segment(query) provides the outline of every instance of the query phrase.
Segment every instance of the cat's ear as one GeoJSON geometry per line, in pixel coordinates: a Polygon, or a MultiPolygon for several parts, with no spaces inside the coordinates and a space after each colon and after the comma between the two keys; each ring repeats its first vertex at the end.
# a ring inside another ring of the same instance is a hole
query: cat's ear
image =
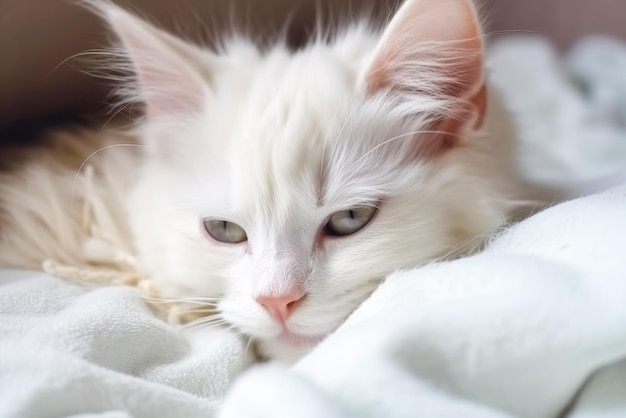
{"type": "Polygon", "coordinates": [[[135,76],[136,84],[134,94],[139,97],[131,97],[146,104],[147,118],[199,112],[202,108],[208,93],[208,82],[203,75],[203,67],[207,66],[211,57],[209,53],[162,30],[109,2],[88,0],[89,6],[105,19],[121,42],[121,50],[130,63],[135,76]]]}
{"type": "Polygon", "coordinates": [[[360,78],[360,85],[368,96],[383,93],[405,97],[430,97],[465,104],[465,108],[448,118],[444,114],[433,129],[446,130],[450,136],[427,147],[431,153],[439,146],[446,147],[455,143],[454,138],[459,136],[459,131],[470,125],[475,128],[481,124],[486,110],[486,91],[483,73],[483,34],[472,0],[406,0],[387,27],[372,57],[360,78]]]}

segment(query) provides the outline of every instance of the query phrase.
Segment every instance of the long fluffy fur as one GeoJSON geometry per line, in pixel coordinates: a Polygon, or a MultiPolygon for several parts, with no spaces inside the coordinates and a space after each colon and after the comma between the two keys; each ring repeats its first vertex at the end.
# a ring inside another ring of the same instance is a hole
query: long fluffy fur
{"type": "Polygon", "coordinates": [[[106,233],[114,246],[129,253],[133,252],[131,236],[126,218],[125,207],[126,196],[140,154],[131,148],[139,146],[133,136],[114,130],[102,133],[87,129],[54,132],[41,140],[42,144],[26,150],[18,150],[4,155],[12,157],[12,162],[4,162],[8,167],[0,175],[0,266],[17,268],[40,269],[44,260],[51,259],[67,265],[86,266],[90,264],[83,247],[90,232],[85,217],[92,217],[97,225],[106,233]],[[84,211],[87,203],[92,213],[87,215],[84,211]],[[93,170],[94,181],[88,179],[93,170]]]}
{"type": "Polygon", "coordinates": [[[242,331],[263,341],[267,353],[290,357],[334,329],[392,272],[476,249],[483,239],[502,225],[512,202],[504,192],[507,186],[504,134],[494,122],[501,116],[491,110],[484,131],[463,133],[462,144],[435,159],[413,157],[415,141],[426,140],[442,119],[460,117],[468,107],[467,99],[449,93],[445,86],[451,82],[447,65],[456,65],[461,54],[445,41],[414,43],[399,68],[391,68],[397,88],[367,97],[359,81],[382,35],[363,23],[330,38],[322,36],[295,53],[280,42],[265,50],[239,37],[216,53],[185,43],[146,24],[107,3],[92,3],[126,43],[112,51],[115,77],[121,82],[121,104],[147,102],[147,116],[129,136],[114,130],[55,135],[56,148],[36,153],[29,163],[0,177],[0,203],[3,225],[0,237],[0,266],[38,268],[46,258],[78,266],[93,263],[84,244],[89,234],[83,224],[82,202],[89,201],[101,232],[111,245],[138,258],[140,270],[168,295],[185,298],[199,296],[219,299],[219,315],[242,331]],[[321,227],[329,215],[358,205],[380,205],[375,221],[354,236],[313,245],[321,227]],[[297,282],[306,289],[307,296],[287,324],[296,341],[279,339],[283,330],[253,298],[260,294],[279,294],[297,282]],[[202,217],[215,217],[233,221],[245,227],[250,241],[244,246],[215,244],[199,228],[202,217]],[[93,180],[79,172],[85,161],[95,173],[93,180]]]}

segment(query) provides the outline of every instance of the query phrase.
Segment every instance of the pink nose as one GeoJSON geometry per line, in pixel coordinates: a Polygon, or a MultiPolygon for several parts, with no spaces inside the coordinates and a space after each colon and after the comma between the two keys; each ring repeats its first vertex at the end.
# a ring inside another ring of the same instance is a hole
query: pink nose
{"type": "Polygon", "coordinates": [[[260,296],[256,298],[258,303],[266,308],[272,317],[279,322],[284,323],[294,310],[304,298],[305,293],[301,291],[294,291],[275,296],[260,296]]]}

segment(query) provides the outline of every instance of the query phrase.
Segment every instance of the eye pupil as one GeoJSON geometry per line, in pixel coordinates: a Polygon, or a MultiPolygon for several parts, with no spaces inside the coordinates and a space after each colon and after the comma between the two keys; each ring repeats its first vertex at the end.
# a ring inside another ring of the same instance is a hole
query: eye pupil
{"type": "Polygon", "coordinates": [[[207,218],[203,220],[203,226],[208,235],[217,241],[227,243],[235,244],[247,241],[247,235],[244,229],[235,223],[224,220],[207,218]]]}
{"type": "Polygon", "coordinates": [[[372,219],[377,211],[377,208],[372,206],[362,206],[334,213],[325,225],[323,230],[326,235],[339,237],[351,235],[363,229],[372,219]]]}

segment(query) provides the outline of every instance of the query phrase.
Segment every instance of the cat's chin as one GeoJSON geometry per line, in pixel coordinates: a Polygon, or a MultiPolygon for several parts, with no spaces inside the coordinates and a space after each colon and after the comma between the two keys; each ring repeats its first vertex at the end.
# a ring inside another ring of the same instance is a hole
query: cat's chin
{"type": "Polygon", "coordinates": [[[257,348],[257,353],[263,358],[273,361],[286,364],[293,364],[313,349],[324,337],[322,336],[308,336],[296,334],[286,331],[275,338],[269,339],[259,339],[256,344],[257,348]]]}

